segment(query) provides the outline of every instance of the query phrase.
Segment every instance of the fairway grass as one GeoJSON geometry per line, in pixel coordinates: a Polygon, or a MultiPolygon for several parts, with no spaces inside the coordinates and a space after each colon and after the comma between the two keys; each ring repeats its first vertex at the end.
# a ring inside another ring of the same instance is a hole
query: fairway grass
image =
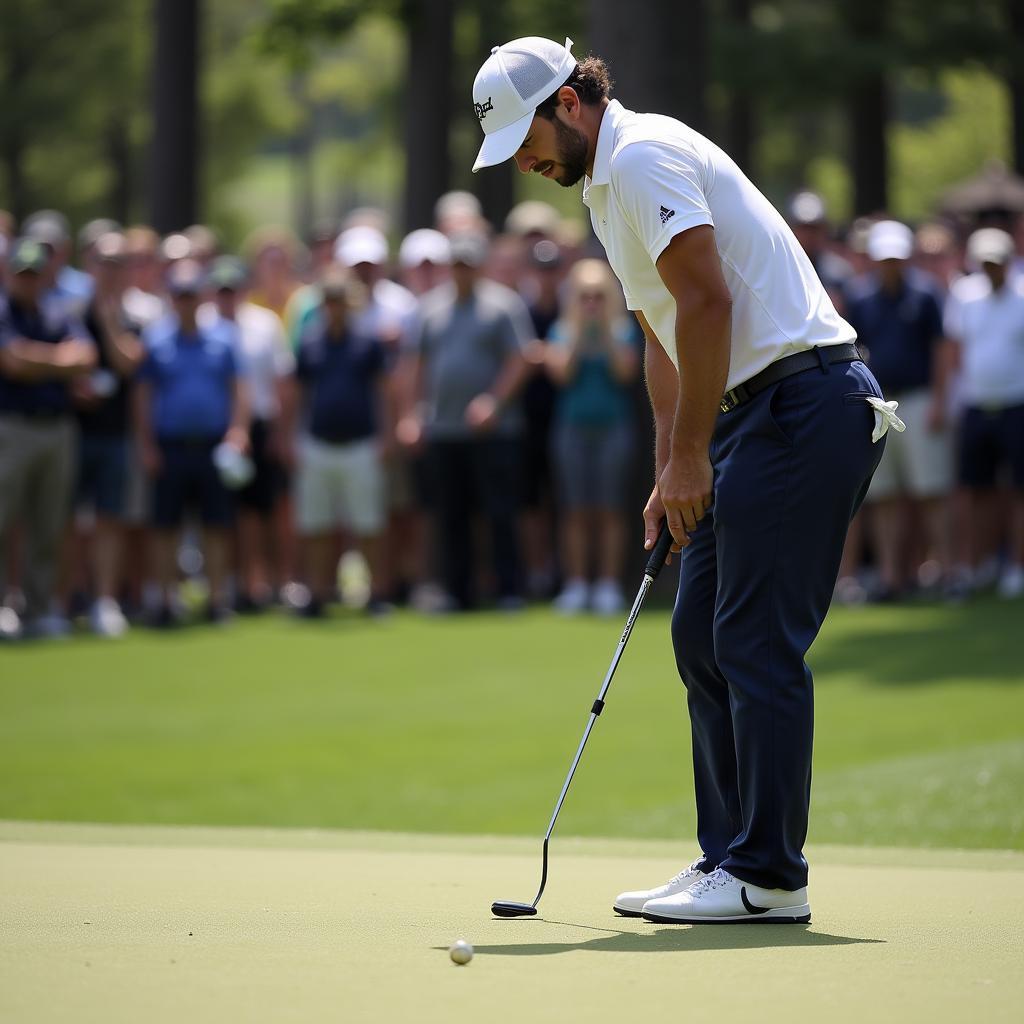
{"type": "MultiPolygon", "coordinates": [[[[325,828],[476,834],[541,835],[614,648],[621,622],[588,618],[568,620],[536,608],[518,616],[486,614],[432,620],[402,613],[380,622],[340,613],[326,623],[298,622],[276,615],[166,635],[138,629],[118,644],[82,637],[63,643],[0,648],[0,819],[325,828]]],[[[834,609],[809,657],[816,676],[816,727],[811,842],[892,846],[1024,849],[1024,693],[1019,604],[991,600],[953,609],[937,605],[834,609]]],[[[641,614],[558,824],[559,835],[691,839],[694,831],[691,758],[684,692],[673,667],[666,610],[651,609],[641,614]]]]}
{"type": "Polygon", "coordinates": [[[674,844],[578,839],[554,842],[550,882],[537,919],[492,920],[487,907],[494,898],[531,899],[538,882],[540,843],[514,838],[249,830],[0,824],[0,1019],[23,1022],[208,1022],[239,1021],[452,1022],[617,1022],[660,1014],[665,1020],[884,1022],[1018,1021],[1024,992],[1020,950],[1024,895],[1024,856],[1017,853],[811,847],[811,926],[660,926],[614,916],[609,905],[619,889],[662,882],[682,865],[674,844]],[[475,944],[476,956],[466,968],[450,964],[446,947],[460,936],[475,944]]]}

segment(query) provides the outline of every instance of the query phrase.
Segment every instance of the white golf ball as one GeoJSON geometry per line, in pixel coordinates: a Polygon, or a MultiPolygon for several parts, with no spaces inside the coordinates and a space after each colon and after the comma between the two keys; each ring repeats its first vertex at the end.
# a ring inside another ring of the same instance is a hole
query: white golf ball
{"type": "Polygon", "coordinates": [[[459,939],[450,946],[449,952],[451,960],[458,965],[464,965],[470,962],[474,954],[473,946],[464,939],[459,939]]]}

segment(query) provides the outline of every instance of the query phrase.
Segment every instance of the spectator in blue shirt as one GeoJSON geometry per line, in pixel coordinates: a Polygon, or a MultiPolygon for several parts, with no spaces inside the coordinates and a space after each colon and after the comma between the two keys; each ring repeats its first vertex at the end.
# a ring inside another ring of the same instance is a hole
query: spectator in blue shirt
{"type": "Polygon", "coordinates": [[[373,615],[387,610],[384,596],[382,535],[387,521],[382,451],[392,434],[388,412],[386,350],[376,337],[354,331],[353,318],[365,305],[368,291],[351,272],[334,265],[328,268],[321,281],[322,303],[304,326],[297,353],[297,376],[300,388],[299,411],[301,426],[296,487],[296,512],[311,600],[303,611],[312,618],[320,615],[332,592],[335,535],[340,528],[350,531],[371,573],[371,594],[367,609],[373,615]]]}
{"type": "Polygon", "coordinates": [[[23,561],[24,625],[12,609],[0,608],[0,638],[13,639],[23,634],[45,637],[60,635],[68,630],[66,621],[52,610],[60,541],[68,516],[74,474],[76,435],[69,384],[94,370],[97,352],[80,327],[41,301],[49,257],[46,247],[32,239],[23,238],[13,244],[10,256],[7,300],[0,300],[0,600],[6,593],[5,573],[12,527],[20,521],[25,553],[23,561]]]}
{"type": "Polygon", "coordinates": [[[164,599],[156,621],[161,625],[174,624],[171,596],[175,580],[175,550],[186,510],[196,510],[202,523],[204,559],[210,590],[209,619],[218,622],[228,617],[226,585],[229,528],[233,517],[232,499],[218,471],[213,454],[222,443],[244,454],[249,448],[247,395],[236,361],[236,326],[224,320],[202,327],[195,320],[205,280],[201,265],[191,260],[181,260],[170,268],[167,284],[172,302],[172,314],[146,328],[143,338],[147,350],[136,390],[136,423],[144,466],[153,479],[152,514],[156,535],[156,574],[164,599]]]}
{"type": "Polygon", "coordinates": [[[908,424],[905,433],[891,432],[866,498],[881,577],[880,598],[892,598],[917,581],[918,563],[928,562],[939,570],[934,573],[921,572],[922,582],[936,583],[949,567],[947,501],[953,482],[952,442],[945,417],[949,351],[944,338],[937,282],[908,264],[915,244],[910,228],[896,221],[880,221],[871,227],[866,246],[874,271],[852,288],[846,316],[856,331],[862,352],[886,396],[899,402],[899,416],[908,424]],[[908,527],[908,507],[916,506],[925,527],[928,551],[915,553],[908,527]]]}

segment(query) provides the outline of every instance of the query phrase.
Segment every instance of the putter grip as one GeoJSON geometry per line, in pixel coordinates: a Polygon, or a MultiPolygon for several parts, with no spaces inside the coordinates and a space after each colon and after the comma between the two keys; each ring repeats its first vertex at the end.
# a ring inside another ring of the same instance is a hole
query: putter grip
{"type": "Polygon", "coordinates": [[[656,579],[662,568],[669,553],[673,540],[666,521],[663,521],[656,541],[651,551],[644,574],[652,578],[656,579]]]}

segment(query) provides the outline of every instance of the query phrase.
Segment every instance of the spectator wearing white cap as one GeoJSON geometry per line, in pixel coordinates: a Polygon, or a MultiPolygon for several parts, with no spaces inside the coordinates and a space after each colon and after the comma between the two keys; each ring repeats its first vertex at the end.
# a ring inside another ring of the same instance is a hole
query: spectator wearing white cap
{"type": "MultiPolygon", "coordinates": [[[[368,297],[364,307],[352,313],[352,330],[361,336],[374,338],[385,350],[387,383],[383,394],[390,397],[398,394],[402,381],[399,357],[402,340],[409,334],[416,312],[416,298],[410,291],[387,276],[389,257],[388,242],[381,229],[367,224],[359,224],[343,231],[336,242],[335,260],[362,284],[368,297]]],[[[387,542],[383,545],[384,559],[379,571],[379,581],[383,593],[390,593],[394,589],[397,577],[405,572],[395,561],[403,558],[402,530],[414,499],[410,468],[404,455],[397,452],[392,442],[398,415],[398,408],[390,405],[383,410],[380,426],[381,452],[384,458],[388,515],[387,542]]]]}
{"type": "Polygon", "coordinates": [[[982,271],[954,285],[954,298],[947,307],[946,331],[956,341],[965,409],[960,427],[958,458],[959,479],[967,492],[971,545],[967,558],[976,573],[983,555],[986,521],[997,507],[990,497],[1002,478],[1008,478],[1012,492],[1006,565],[999,582],[999,591],[1007,599],[1024,596],[1024,288],[1019,281],[1010,281],[1008,272],[1015,250],[1013,239],[1005,231],[986,227],[972,234],[967,244],[967,260],[982,271]]]}
{"type": "Polygon", "coordinates": [[[421,296],[448,279],[451,256],[450,243],[447,237],[437,230],[426,228],[413,231],[404,238],[399,249],[399,266],[404,284],[414,296],[421,296]]]}
{"type": "MultiPolygon", "coordinates": [[[[420,610],[428,611],[443,603],[443,596],[434,579],[434,569],[429,556],[428,534],[432,495],[429,461],[422,446],[415,443],[411,445],[400,444],[393,456],[394,463],[404,464],[409,496],[414,499],[401,504],[393,502],[391,526],[397,533],[391,554],[395,564],[396,578],[409,587],[408,602],[420,610]]],[[[418,300],[450,280],[451,244],[447,236],[435,229],[425,228],[412,231],[401,242],[398,258],[401,281],[418,300]]],[[[416,359],[410,354],[409,339],[417,333],[415,318],[411,324],[396,371],[400,408],[405,409],[414,404],[416,359]]]]}
{"type": "Polygon", "coordinates": [[[435,227],[447,236],[476,232],[486,232],[488,226],[483,217],[481,205],[476,196],[467,191],[455,190],[443,194],[435,204],[434,211],[435,227]]]}
{"type": "Polygon", "coordinates": [[[949,567],[948,497],[953,483],[951,436],[946,420],[946,395],[950,358],[944,336],[936,282],[909,264],[914,248],[914,234],[908,226],[893,220],[875,222],[868,235],[867,250],[873,269],[860,283],[846,310],[847,319],[854,327],[867,362],[887,397],[899,402],[900,415],[909,428],[890,437],[866,497],[872,511],[869,520],[879,562],[881,582],[875,597],[894,599],[914,584],[920,568],[920,582],[936,584],[949,567]],[[928,551],[917,551],[912,541],[912,513],[922,519],[928,551]]]}
{"type": "Polygon", "coordinates": [[[362,225],[347,229],[339,237],[335,245],[334,260],[343,267],[350,269],[367,290],[369,297],[366,307],[359,313],[352,327],[361,333],[375,336],[394,351],[416,310],[416,299],[408,290],[387,277],[388,245],[384,233],[373,227],[362,225]]]}

